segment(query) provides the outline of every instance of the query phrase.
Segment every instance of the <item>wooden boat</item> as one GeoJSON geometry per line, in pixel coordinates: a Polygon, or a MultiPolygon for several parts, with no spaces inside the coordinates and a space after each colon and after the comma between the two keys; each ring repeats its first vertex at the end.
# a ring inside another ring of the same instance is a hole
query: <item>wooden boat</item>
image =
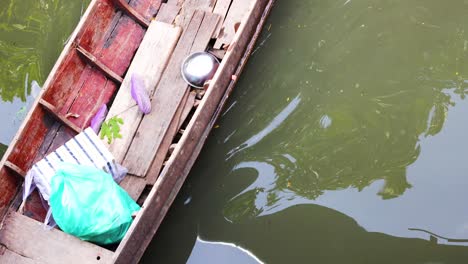
{"type": "Polygon", "coordinates": [[[73,33],[46,81],[42,91],[0,163],[0,263],[137,263],[152,239],[197,157],[210,131],[250,54],[274,0],[169,0],[163,4],[160,0],[93,0],[73,33]],[[116,113],[125,120],[122,130],[123,138],[108,145],[117,160],[129,169],[129,174],[120,185],[142,206],[123,240],[114,247],[104,247],[80,240],[57,229],[45,230],[42,224],[45,214],[38,193],[33,193],[26,202],[22,203],[22,188],[24,176],[31,166],[88,126],[91,119],[98,109],[104,103],[110,107],[109,116],[116,113]],[[184,82],[180,74],[180,63],[191,52],[207,50],[222,60],[214,77],[204,90],[192,90],[184,82]],[[144,73],[152,99],[152,113],[144,116],[128,107],[128,94],[129,76],[131,72],[144,73]]]}

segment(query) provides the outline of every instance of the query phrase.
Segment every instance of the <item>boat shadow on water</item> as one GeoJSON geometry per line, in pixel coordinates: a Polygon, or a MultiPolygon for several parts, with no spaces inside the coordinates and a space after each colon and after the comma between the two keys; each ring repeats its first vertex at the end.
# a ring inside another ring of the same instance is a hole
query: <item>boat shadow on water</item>
{"type": "MultiPolygon", "coordinates": [[[[211,241],[225,241],[240,248],[236,254],[226,254],[222,256],[217,256],[216,252],[222,251],[222,243],[208,254],[204,256],[205,263],[215,263],[219,261],[226,263],[238,263],[248,255],[252,256],[249,263],[263,262],[268,263],[304,263],[304,261],[313,261],[317,263],[342,263],[348,261],[355,263],[457,263],[468,258],[468,249],[462,246],[452,245],[442,245],[422,239],[397,237],[377,232],[369,232],[360,226],[353,218],[332,209],[318,205],[296,205],[275,214],[242,221],[234,224],[224,220],[224,216],[218,214],[215,218],[205,219],[189,207],[178,207],[170,212],[158,234],[157,238],[148,249],[149,254],[144,257],[142,263],[151,263],[152,257],[156,256],[165,263],[165,258],[172,263],[202,263],[196,261],[194,256],[202,254],[199,246],[201,238],[207,237],[211,241]],[[178,234],[176,237],[169,229],[176,229],[178,234]],[[201,220],[194,222],[194,217],[201,220]],[[186,222],[182,219],[192,219],[186,222]]],[[[180,197],[175,203],[180,204],[184,202],[180,197]]]]}

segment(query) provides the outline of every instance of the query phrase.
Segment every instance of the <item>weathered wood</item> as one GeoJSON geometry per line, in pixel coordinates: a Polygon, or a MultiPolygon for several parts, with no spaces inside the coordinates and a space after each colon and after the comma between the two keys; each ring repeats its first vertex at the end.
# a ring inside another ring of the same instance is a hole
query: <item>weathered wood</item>
{"type": "Polygon", "coordinates": [[[107,77],[116,82],[119,84],[123,81],[122,77],[117,74],[114,72],[101,62],[92,54],[77,44],[76,49],[77,51],[87,63],[103,72],[107,77]]]}
{"type": "Polygon", "coordinates": [[[146,28],[148,28],[150,23],[147,19],[140,14],[132,7],[126,2],[122,0],[112,0],[113,3],[119,8],[126,12],[127,16],[128,15],[136,21],[142,26],[146,28]]]}
{"type": "Polygon", "coordinates": [[[177,110],[176,115],[178,122],[172,122],[170,127],[167,132],[161,144],[160,149],[156,156],[146,177],[144,178],[140,177],[136,177],[132,175],[128,175],[121,183],[121,187],[125,189],[134,200],[140,199],[139,198],[147,185],[154,185],[157,178],[163,165],[165,159],[169,151],[169,149],[178,130],[188,115],[193,106],[195,96],[194,92],[187,93],[187,97],[184,104],[177,110]]]}
{"type": "Polygon", "coordinates": [[[24,257],[32,259],[39,262],[54,264],[55,263],[109,263],[112,257],[112,252],[108,250],[90,243],[81,240],[56,229],[49,230],[45,230],[42,223],[39,222],[17,213],[9,213],[0,230],[0,243],[10,250],[24,257]]]}
{"type": "Polygon", "coordinates": [[[181,6],[184,0],[167,0],[167,4],[174,5],[176,5],[181,6]]]}
{"type": "Polygon", "coordinates": [[[215,1],[211,0],[185,0],[183,1],[179,1],[179,6],[181,3],[181,10],[179,16],[176,17],[175,23],[180,26],[185,30],[190,22],[192,18],[192,15],[195,10],[201,11],[210,12],[213,10],[215,1]]]}
{"type": "Polygon", "coordinates": [[[1,249],[2,246],[0,246],[0,263],[5,263],[5,264],[9,263],[16,264],[45,264],[26,257],[20,255],[12,251],[5,248],[1,249]]]}
{"type": "Polygon", "coordinates": [[[218,26],[213,35],[213,38],[217,38],[221,29],[226,16],[230,6],[232,2],[232,0],[217,0],[216,3],[216,4],[212,12],[221,16],[221,23],[218,24],[218,26]]]}
{"type": "Polygon", "coordinates": [[[164,137],[186,91],[188,86],[183,79],[180,72],[180,66],[186,56],[195,51],[204,51],[216,26],[219,16],[199,11],[195,11],[187,28],[183,33],[176,47],[165,72],[155,92],[152,103],[152,112],[144,116],[136,134],[122,164],[129,169],[129,173],[141,177],[146,175],[164,137]],[[203,29],[204,31],[198,30],[203,29]],[[146,132],[151,131],[151,133],[146,132]]]}
{"type": "Polygon", "coordinates": [[[82,129],[78,127],[65,117],[58,113],[57,109],[54,106],[43,99],[40,99],[39,102],[41,106],[61,122],[65,125],[73,130],[77,133],[79,133],[83,130],[82,129]]]}
{"type": "Polygon", "coordinates": [[[162,4],[160,9],[155,19],[157,21],[166,23],[171,24],[173,23],[176,17],[179,13],[181,8],[178,5],[174,5],[165,3],[163,4],[162,4]]]}
{"type": "Polygon", "coordinates": [[[221,60],[224,58],[226,51],[227,50],[219,49],[214,49],[212,48],[207,51],[216,57],[221,60]]]}
{"type": "Polygon", "coordinates": [[[122,138],[115,140],[107,146],[118,162],[122,161],[134,137],[143,115],[139,109],[135,104],[130,92],[132,75],[135,74],[141,77],[149,94],[152,95],[163,73],[169,59],[180,35],[180,28],[163,22],[153,21],[149,27],[147,33],[138,50],[112,105],[109,111],[107,119],[117,116],[123,119],[124,123],[120,126],[122,138]]]}
{"type": "Polygon", "coordinates": [[[189,94],[184,106],[181,114],[179,118],[178,119],[177,126],[177,130],[179,130],[187,118],[192,109],[193,109],[195,101],[196,93],[195,91],[191,91],[189,94]]]}
{"type": "MultiPolygon", "coordinates": [[[[135,12],[136,11],[147,19],[148,21],[153,19],[156,14],[159,13],[160,8],[163,1],[161,0],[130,0],[129,2],[130,6],[134,8],[135,12]]],[[[127,1],[128,3],[128,0],[124,0],[127,1]]]]}
{"type": "Polygon", "coordinates": [[[232,43],[235,33],[236,29],[240,24],[244,17],[248,15],[252,6],[252,2],[255,0],[232,0],[231,8],[229,10],[226,16],[222,26],[217,37],[218,37],[214,45],[214,49],[221,49],[225,45],[229,45],[232,43]]]}
{"type": "Polygon", "coordinates": [[[70,37],[69,43],[78,43],[82,47],[93,54],[97,54],[101,48],[102,44],[102,40],[107,39],[110,34],[109,30],[110,31],[115,28],[118,21],[115,16],[119,13],[114,7],[110,1],[105,1],[97,0],[95,4],[95,9],[86,17],[82,16],[81,21],[86,22],[85,23],[81,31],[76,36],[76,38],[70,37]],[[83,17],[89,21],[84,21],[83,17]]]}
{"type": "Polygon", "coordinates": [[[164,160],[165,161],[169,148],[172,143],[174,138],[178,131],[182,122],[181,119],[184,118],[183,115],[186,112],[187,104],[190,104],[189,97],[190,95],[195,94],[187,89],[181,102],[175,114],[174,118],[166,132],[153,161],[149,170],[146,176],[146,181],[148,185],[154,185],[163,165],[164,160]]]}
{"type": "Polygon", "coordinates": [[[24,178],[26,174],[25,171],[24,171],[16,165],[9,161],[6,161],[4,164],[5,168],[6,167],[17,174],[17,175],[22,177],[24,178]]]}
{"type": "Polygon", "coordinates": [[[122,181],[120,184],[121,187],[126,190],[126,191],[134,201],[137,201],[144,189],[146,185],[146,179],[141,177],[136,177],[132,175],[127,175],[122,181]]]}
{"type": "Polygon", "coordinates": [[[14,199],[15,195],[18,193],[20,186],[21,181],[17,175],[13,172],[4,166],[0,167],[0,188],[1,192],[0,199],[0,221],[7,211],[9,206],[14,199]]]}
{"type": "MultiPolygon", "coordinates": [[[[117,249],[114,255],[114,263],[122,263],[137,262],[143,254],[177,194],[202,147],[213,124],[221,111],[222,105],[217,105],[228,85],[233,82],[230,77],[238,67],[237,63],[240,59],[249,41],[252,46],[259,34],[252,35],[263,12],[268,13],[269,9],[265,10],[267,0],[256,0],[250,13],[244,20],[235,38],[236,43],[226,56],[212,82],[207,94],[187,127],[188,132],[183,135],[172,156],[152,189],[141,210],[135,219],[126,236],[117,249]]],[[[257,25],[257,29],[263,27],[263,21],[257,25]]],[[[271,8],[271,0],[269,6],[271,8]]]]}

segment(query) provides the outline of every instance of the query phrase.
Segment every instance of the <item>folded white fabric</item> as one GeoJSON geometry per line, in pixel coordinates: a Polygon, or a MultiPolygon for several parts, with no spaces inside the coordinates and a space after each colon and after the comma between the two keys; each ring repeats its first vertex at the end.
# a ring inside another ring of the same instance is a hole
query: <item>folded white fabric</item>
{"type": "Polygon", "coordinates": [[[103,170],[111,175],[116,182],[120,182],[128,171],[123,167],[115,162],[113,155],[109,151],[96,134],[91,128],[87,128],[76,136],[38,162],[29,170],[26,176],[23,197],[23,201],[27,198],[34,188],[34,186],[38,188],[41,195],[44,200],[49,201],[51,188],[50,186],[51,180],[62,163],[70,163],[95,167],[103,170]]]}

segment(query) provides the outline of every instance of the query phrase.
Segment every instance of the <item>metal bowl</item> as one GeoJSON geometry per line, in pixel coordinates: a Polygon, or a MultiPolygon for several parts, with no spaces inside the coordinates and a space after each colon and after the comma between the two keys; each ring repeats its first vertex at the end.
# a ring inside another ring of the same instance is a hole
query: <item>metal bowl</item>
{"type": "Polygon", "coordinates": [[[206,81],[212,79],[220,63],[218,59],[213,55],[207,52],[197,52],[190,55],[186,58],[182,64],[181,69],[181,73],[184,80],[190,85],[196,88],[203,88],[206,81]]]}

